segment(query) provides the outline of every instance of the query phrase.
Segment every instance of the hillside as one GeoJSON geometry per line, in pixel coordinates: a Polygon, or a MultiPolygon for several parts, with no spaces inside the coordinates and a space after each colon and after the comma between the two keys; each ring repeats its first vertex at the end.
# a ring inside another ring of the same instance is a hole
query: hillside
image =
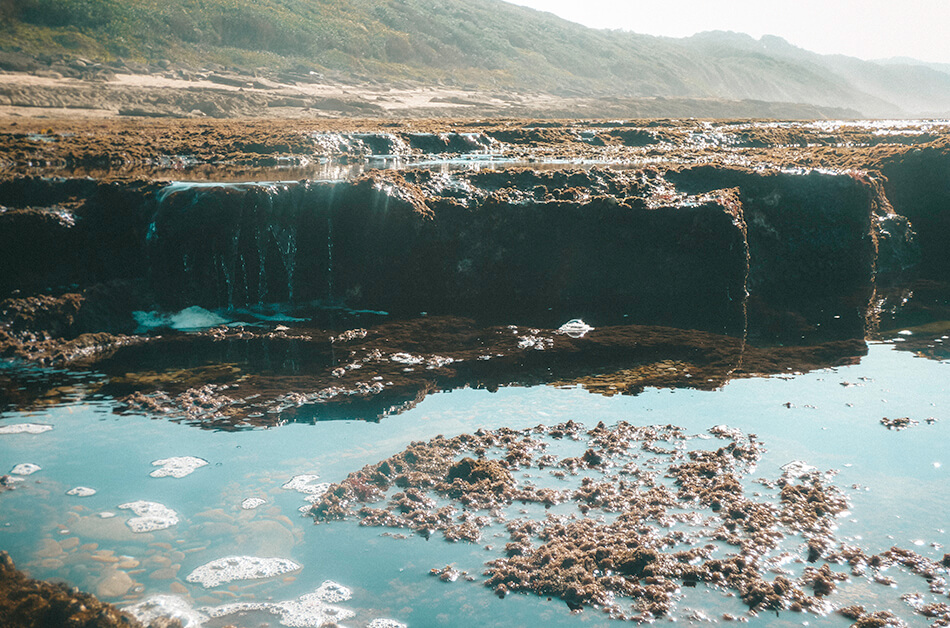
{"type": "Polygon", "coordinates": [[[213,64],[259,74],[278,71],[313,72],[332,80],[367,81],[384,84],[446,85],[469,89],[541,92],[561,96],[741,100],[795,103],[855,110],[867,116],[950,115],[950,75],[933,68],[817,55],[791,46],[778,38],[755,39],[730,33],[710,33],[679,40],[615,31],[589,29],[548,14],[494,0],[258,0],[254,3],[224,0],[5,0],[0,6],[0,66],[7,70],[30,69],[26,58],[42,63],[79,58],[102,62],[123,61],[130,64],[170,64],[197,69],[213,64]]]}

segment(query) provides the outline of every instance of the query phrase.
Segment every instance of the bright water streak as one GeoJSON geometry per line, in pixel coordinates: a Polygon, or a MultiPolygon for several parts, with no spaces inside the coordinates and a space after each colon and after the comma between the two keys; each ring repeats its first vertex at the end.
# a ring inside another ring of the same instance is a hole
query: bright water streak
{"type": "MultiPolygon", "coordinates": [[[[353,589],[353,599],[340,605],[357,613],[346,625],[366,625],[375,618],[393,618],[411,626],[467,625],[526,626],[618,625],[593,609],[571,615],[562,602],[517,594],[500,600],[477,582],[442,583],[427,572],[451,563],[480,579],[484,561],[497,557],[507,538],[485,538],[478,545],[380,535],[387,530],[340,522],[316,526],[298,512],[306,495],[281,487],[296,475],[319,475],[319,482],[338,482],[350,472],[399,452],[412,441],[506,426],[516,428],[574,420],[593,427],[596,423],[673,424],[698,434],[719,423],[757,434],[768,450],[752,477],[777,478],[783,464],[799,458],[821,469],[841,470],[834,482],[850,496],[852,513],[841,520],[838,539],[852,540],[871,554],[898,545],[939,561],[946,551],[950,488],[948,480],[950,421],[950,364],[925,360],[875,344],[860,365],[783,378],[736,380],[717,392],[651,390],[637,397],[599,397],[575,388],[504,388],[499,391],[465,390],[431,396],[411,411],[376,422],[336,421],[233,433],[205,431],[160,419],[113,415],[110,402],[83,402],[41,411],[0,414],[0,425],[29,423],[53,425],[51,432],[0,435],[0,474],[24,462],[42,467],[0,498],[0,546],[36,578],[62,578],[120,604],[154,594],[186,593],[197,606],[245,601],[290,600],[314,591],[328,579],[353,589]],[[197,567],[228,555],[288,558],[304,567],[297,573],[267,580],[250,580],[207,590],[185,579],[197,567]],[[166,530],[136,535],[125,523],[134,514],[116,506],[140,500],[162,504],[176,512],[180,521],[166,530]],[[210,463],[179,479],[150,477],[153,460],[192,455],[210,463]],[[878,421],[906,416],[921,423],[901,432],[887,430],[878,421]],[[125,596],[109,597],[109,586],[128,584],[118,570],[135,582],[125,596]],[[67,496],[66,492],[79,485],[98,491],[89,497],[67,496]],[[250,497],[266,500],[255,509],[243,509],[241,502],[250,497]]],[[[930,625],[897,598],[901,592],[928,591],[921,579],[890,572],[898,581],[899,591],[858,579],[840,586],[832,599],[839,606],[860,602],[873,610],[891,608],[914,626],[930,625]]],[[[701,587],[687,592],[673,615],[685,621],[688,609],[700,609],[711,618],[746,612],[740,601],[701,587]]],[[[850,620],[786,612],[752,618],[751,625],[849,626],[850,620]]],[[[248,616],[241,625],[277,624],[276,616],[248,616]]],[[[233,617],[211,620],[209,627],[236,621],[233,617]]]]}

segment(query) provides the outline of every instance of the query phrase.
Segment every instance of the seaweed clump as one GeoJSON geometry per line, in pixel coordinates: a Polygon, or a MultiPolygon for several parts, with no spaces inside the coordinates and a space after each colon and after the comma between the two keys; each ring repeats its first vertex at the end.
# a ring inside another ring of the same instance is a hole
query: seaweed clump
{"type": "Polygon", "coordinates": [[[317,522],[355,518],[363,525],[410,529],[427,538],[438,531],[449,541],[479,543],[486,529],[503,527],[509,537],[497,557],[487,561],[484,584],[500,597],[519,592],[561,599],[573,612],[587,607],[598,608],[615,618],[648,621],[670,614],[683,589],[703,584],[734,593],[753,612],[788,610],[825,614],[833,609],[826,599],[848,575],[834,570],[831,562],[802,568],[798,574],[776,568],[788,560],[781,541],[800,534],[806,539],[794,561],[816,563],[833,543],[834,517],[848,506],[844,495],[815,471],[784,475],[775,482],[764,482],[775,494],[746,496],[744,479],[760,459],[763,448],[756,438],[724,426],[713,427],[708,434],[690,436],[675,426],[598,425],[591,429],[571,422],[522,430],[502,429],[414,443],[396,455],[355,472],[331,487],[310,510],[317,522]],[[717,443],[712,449],[693,448],[692,441],[717,443]]]}
{"type": "MultiPolygon", "coordinates": [[[[131,616],[111,605],[100,601],[92,594],[84,593],[63,584],[55,584],[31,579],[17,569],[8,553],[0,551],[0,617],[5,628],[29,628],[51,626],[67,626],[77,628],[146,628],[131,616]]],[[[181,628],[180,621],[173,619],[155,619],[147,628],[181,628]]]]}

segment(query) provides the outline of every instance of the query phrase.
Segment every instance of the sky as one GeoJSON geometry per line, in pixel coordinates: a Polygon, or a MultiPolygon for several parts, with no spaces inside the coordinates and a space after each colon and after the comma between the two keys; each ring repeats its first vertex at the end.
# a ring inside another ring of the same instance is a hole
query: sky
{"type": "Polygon", "coordinates": [[[725,30],[749,34],[757,39],[766,34],[780,36],[795,45],[821,54],[843,54],[864,59],[876,59],[904,56],[931,62],[950,63],[950,0],[529,0],[506,0],[513,3],[553,13],[566,19],[596,28],[622,29],[639,33],[683,38],[702,31],[725,30]]]}

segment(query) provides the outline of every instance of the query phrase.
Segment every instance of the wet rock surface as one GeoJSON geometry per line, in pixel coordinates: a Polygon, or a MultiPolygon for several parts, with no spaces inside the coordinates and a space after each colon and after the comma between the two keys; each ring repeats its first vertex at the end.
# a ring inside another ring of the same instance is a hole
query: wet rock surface
{"type": "MultiPolygon", "coordinates": [[[[45,626],[73,626],[85,628],[128,627],[142,627],[143,625],[128,614],[120,611],[111,605],[100,602],[95,596],[81,592],[64,584],[53,584],[31,579],[16,569],[7,552],[0,552],[0,615],[3,619],[3,625],[9,628],[27,628],[45,626]]],[[[181,628],[181,623],[176,620],[160,619],[149,623],[147,628],[181,628]]]]}
{"type": "Polygon", "coordinates": [[[123,411],[158,414],[208,427],[235,427],[326,420],[339,416],[375,420],[413,406],[431,392],[467,387],[493,390],[502,386],[579,385],[600,395],[636,394],[648,387],[715,389],[733,378],[802,371],[853,363],[867,352],[863,341],[836,341],[809,347],[755,347],[737,338],[697,331],[631,325],[593,329],[577,339],[557,330],[507,326],[482,327],[470,319],[451,317],[426,317],[333,333],[327,330],[301,329],[271,332],[218,328],[200,334],[157,336],[89,363],[109,378],[94,385],[95,393],[118,397],[123,411]]]}
{"type": "MultiPolygon", "coordinates": [[[[115,123],[57,130],[9,135],[13,171],[36,172],[36,163],[77,164],[77,149],[113,163],[108,151],[121,146],[118,162],[149,167],[148,177],[173,176],[204,163],[219,178],[228,168],[259,167],[272,158],[288,166],[312,161],[385,167],[390,157],[412,162],[471,155],[486,163],[528,162],[526,167],[477,172],[436,172],[429,168],[377,171],[346,181],[202,186],[125,180],[102,183],[81,179],[10,178],[0,185],[0,220],[7,221],[6,292],[63,294],[78,283],[85,291],[108,281],[144,281],[128,293],[151,303],[111,303],[127,312],[138,307],[237,307],[258,303],[343,300],[350,307],[395,313],[522,314],[551,309],[624,312],[636,322],[695,326],[712,319],[714,331],[750,332],[796,342],[820,325],[823,333],[854,334],[865,322],[854,310],[865,308],[877,280],[943,254],[933,243],[940,228],[922,240],[916,232],[937,222],[906,222],[912,199],[891,204],[888,196],[905,172],[894,168],[885,183],[881,173],[919,144],[929,147],[922,157],[942,164],[941,126],[907,125],[882,136],[874,126],[664,122],[599,123],[438,122],[416,123],[410,129],[377,122],[327,122],[311,126],[261,122],[136,127],[134,136],[115,123]],[[165,164],[158,151],[172,148],[177,141],[190,161],[165,164]],[[601,166],[574,170],[546,162],[566,159],[601,166]],[[57,264],[36,250],[58,249],[57,264]]],[[[286,180],[308,172],[293,169],[260,171],[260,176],[286,180]]],[[[96,176],[114,179],[117,170],[102,170],[96,176]]]]}
{"type": "MultiPolygon", "coordinates": [[[[928,358],[946,359],[950,314],[945,272],[947,127],[929,122],[880,126],[843,123],[426,121],[407,126],[379,121],[98,123],[18,121],[0,132],[0,408],[32,408],[88,396],[118,400],[119,411],[170,417],[216,430],[342,418],[378,420],[443,389],[545,384],[578,386],[603,395],[636,394],[648,387],[714,389],[735,378],[827,368],[857,362],[875,337],[928,358]],[[278,181],[227,185],[214,178],[278,181]],[[168,183],[168,179],[212,179],[211,184],[168,183]]],[[[763,443],[723,426],[692,436],[673,426],[585,426],[571,422],[532,430],[498,430],[420,442],[333,485],[305,487],[318,521],[345,519],[459,543],[493,543],[482,581],[497,594],[529,593],[562,599],[571,610],[596,607],[615,617],[647,621],[670,615],[687,589],[706,585],[739,598],[751,612],[835,610],[838,584],[850,577],[889,587],[887,568],[921,578],[935,595],[947,595],[947,565],[897,547],[875,555],[835,538],[835,519],[847,510],[846,494],[805,462],[750,486],[763,443]]],[[[85,595],[28,580],[2,561],[9,613],[24,625],[44,615],[81,625],[137,625],[85,595]]],[[[905,604],[935,626],[947,625],[950,608],[920,595],[906,594],[905,604]]],[[[861,626],[900,625],[896,614],[849,605],[837,611],[861,626]]],[[[125,571],[110,570],[95,582],[99,596],[120,597],[136,584],[125,571]]],[[[934,417],[883,418],[880,424],[894,431],[938,420],[934,417]]],[[[431,573],[446,583],[475,577],[441,564],[431,573]]],[[[222,100],[203,105],[209,117],[225,110],[222,100]]],[[[0,493],[16,486],[10,476],[0,476],[0,493]]],[[[323,106],[351,111],[355,104],[340,101],[323,106]]]]}
{"type": "MultiPolygon", "coordinates": [[[[411,124],[360,121],[137,124],[58,121],[45,129],[23,120],[0,135],[11,171],[0,183],[0,236],[6,244],[0,257],[0,352],[6,358],[47,366],[100,369],[106,373],[86,390],[121,397],[126,409],[172,415],[215,426],[256,425],[329,418],[335,405],[373,419],[412,405],[432,390],[539,383],[578,384],[602,394],[635,393],[647,386],[717,387],[732,377],[837,366],[863,355],[866,337],[897,338],[903,348],[938,358],[943,355],[950,309],[935,258],[946,254],[921,232],[939,228],[939,187],[930,186],[926,221],[908,220],[914,201],[909,164],[944,163],[946,128],[934,123],[809,123],[622,121],[419,121],[411,124]],[[241,177],[270,173],[284,181],[308,160],[362,169],[398,159],[410,165],[433,158],[525,161],[522,165],[457,170],[425,166],[369,171],[344,180],[233,184],[168,183],[153,179],[178,173],[221,176],[224,163],[241,177]],[[32,163],[71,169],[111,166],[89,178],[36,176],[32,163]],[[575,338],[556,329],[575,317],[593,324],[594,332],[575,338]],[[597,166],[552,164],[551,160],[588,160],[597,166]]],[[[75,391],[72,382],[4,371],[6,403],[55,390],[75,391]]]]}

